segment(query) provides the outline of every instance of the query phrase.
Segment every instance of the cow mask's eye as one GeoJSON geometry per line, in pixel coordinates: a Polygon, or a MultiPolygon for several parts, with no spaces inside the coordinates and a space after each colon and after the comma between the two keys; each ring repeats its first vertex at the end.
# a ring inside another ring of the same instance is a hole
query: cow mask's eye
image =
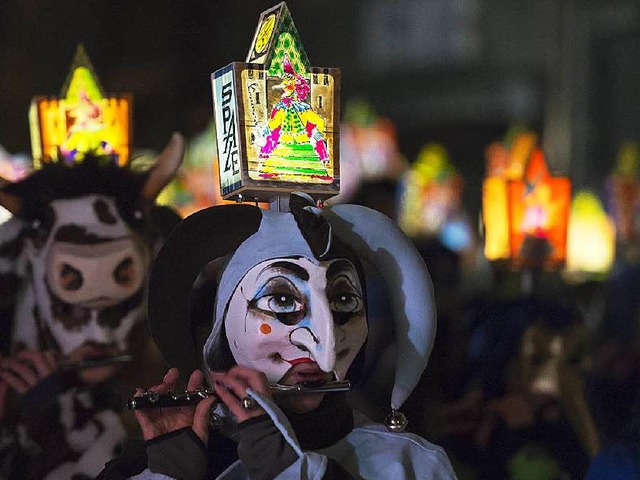
{"type": "Polygon", "coordinates": [[[60,274],[60,283],[63,289],[70,291],[75,291],[79,290],[82,286],[83,282],[83,278],[81,272],[65,262],[62,266],[60,274]]]}

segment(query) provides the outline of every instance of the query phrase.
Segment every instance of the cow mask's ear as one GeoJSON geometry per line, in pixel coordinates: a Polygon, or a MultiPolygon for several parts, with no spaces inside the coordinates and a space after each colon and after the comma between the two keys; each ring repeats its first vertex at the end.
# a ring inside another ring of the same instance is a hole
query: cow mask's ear
{"type": "Polygon", "coordinates": [[[3,190],[5,186],[10,185],[10,182],[5,181],[0,178],[0,205],[17,217],[19,215],[22,209],[22,199],[18,196],[7,192],[3,190]]]}
{"type": "Polygon", "coordinates": [[[146,210],[154,203],[156,198],[168,183],[172,180],[183,160],[185,148],[185,142],[183,136],[179,133],[175,132],[167,145],[159,155],[142,189],[139,199],[141,209],[146,210]]]}

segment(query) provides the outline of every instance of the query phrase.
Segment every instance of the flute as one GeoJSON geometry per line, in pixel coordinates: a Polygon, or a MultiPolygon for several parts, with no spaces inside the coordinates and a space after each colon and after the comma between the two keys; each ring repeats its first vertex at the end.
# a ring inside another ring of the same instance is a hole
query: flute
{"type": "MultiPolygon", "coordinates": [[[[194,406],[204,399],[214,395],[214,391],[207,389],[199,389],[194,391],[189,391],[161,394],[149,391],[145,392],[140,396],[129,398],[127,402],[127,406],[129,410],[134,410],[156,408],[163,408],[185,406],[194,406]]],[[[274,383],[268,385],[272,395],[293,395],[317,393],[340,392],[346,392],[350,390],[351,386],[351,382],[347,380],[343,381],[334,381],[321,384],[311,383],[304,383],[293,385],[286,385],[274,383]]]]}
{"type": "Polygon", "coordinates": [[[133,356],[129,354],[122,354],[124,355],[96,358],[89,358],[78,361],[61,360],[58,364],[59,371],[74,371],[104,366],[132,362],[133,356]]]}

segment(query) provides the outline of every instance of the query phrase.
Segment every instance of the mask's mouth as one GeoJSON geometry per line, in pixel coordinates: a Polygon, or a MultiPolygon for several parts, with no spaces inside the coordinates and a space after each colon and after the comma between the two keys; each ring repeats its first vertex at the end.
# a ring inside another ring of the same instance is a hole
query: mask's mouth
{"type": "Polygon", "coordinates": [[[293,365],[291,368],[278,383],[286,385],[312,385],[315,387],[323,385],[333,380],[334,376],[333,372],[324,372],[315,362],[310,359],[304,359],[304,361],[294,363],[295,361],[289,362],[293,365]]]}

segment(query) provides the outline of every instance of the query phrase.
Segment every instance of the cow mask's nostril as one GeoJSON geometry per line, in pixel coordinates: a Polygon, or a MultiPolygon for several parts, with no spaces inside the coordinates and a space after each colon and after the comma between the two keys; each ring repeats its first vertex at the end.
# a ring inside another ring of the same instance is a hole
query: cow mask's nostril
{"type": "Polygon", "coordinates": [[[116,283],[124,287],[128,287],[134,283],[136,274],[134,261],[131,257],[127,257],[127,258],[121,261],[115,269],[113,273],[114,278],[116,283]]]}
{"type": "Polygon", "coordinates": [[[82,286],[83,282],[83,277],[81,272],[67,263],[63,263],[60,275],[60,283],[63,289],[69,291],[75,291],[79,290],[82,286]]]}

